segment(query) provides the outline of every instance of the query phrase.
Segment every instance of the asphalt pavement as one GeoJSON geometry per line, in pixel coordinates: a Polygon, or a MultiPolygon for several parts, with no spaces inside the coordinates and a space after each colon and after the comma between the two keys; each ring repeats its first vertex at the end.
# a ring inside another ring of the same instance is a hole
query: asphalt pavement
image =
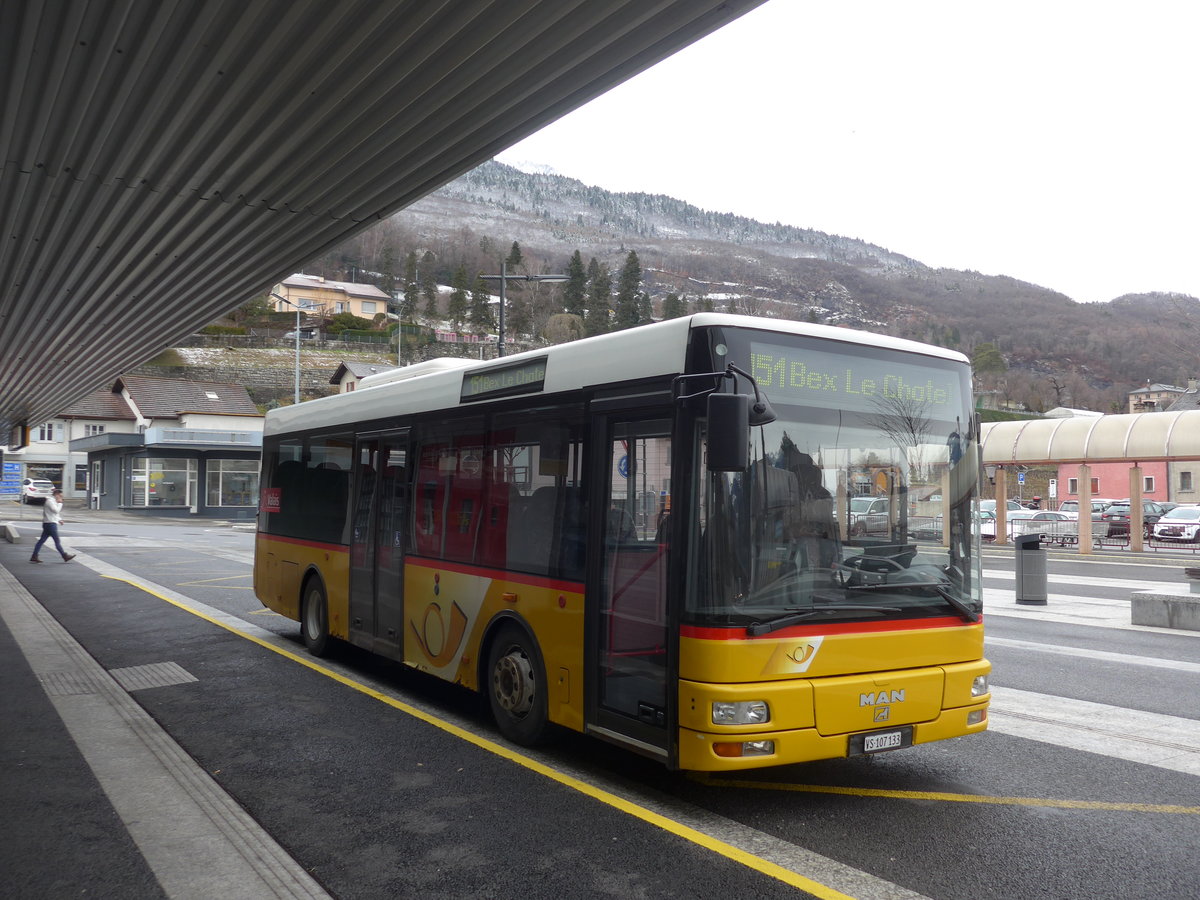
{"type": "MultiPolygon", "coordinates": [[[[516,896],[532,876],[542,883],[539,895],[564,897],[584,864],[598,873],[648,872],[681,889],[694,879],[741,895],[796,896],[794,887],[746,873],[728,861],[678,848],[664,856],[662,834],[641,835],[618,815],[583,808],[591,826],[613,836],[594,846],[534,822],[552,823],[565,803],[581,802],[530,784],[520,770],[485,776],[472,747],[440,744],[438,735],[420,722],[397,722],[395,734],[373,736],[370,745],[346,744],[354,705],[333,683],[269,658],[247,660],[243,642],[208,623],[148,598],[143,591],[42,550],[42,565],[27,563],[41,518],[24,509],[10,519],[18,542],[0,542],[0,770],[0,863],[7,897],[238,898],[330,896],[328,882],[361,884],[360,896],[516,896]],[[349,826],[353,817],[376,823],[380,841],[394,846],[399,835],[415,862],[402,878],[372,883],[369,866],[335,856],[320,844],[282,847],[280,840],[303,844],[287,826],[288,819],[309,812],[349,826]],[[521,830],[523,838],[504,850],[507,873],[480,875],[478,859],[451,860],[454,844],[481,853],[492,837],[521,830]],[[308,808],[283,814],[275,808],[283,783],[299,778],[312,785],[308,808]],[[395,794],[411,799],[436,782],[438,800],[422,800],[416,828],[411,809],[395,808],[395,794]],[[205,761],[236,758],[242,771],[215,775],[205,761]],[[157,723],[160,719],[186,723],[183,746],[157,723]],[[379,755],[403,747],[405,758],[379,769],[379,755]],[[301,719],[325,725],[311,734],[296,733],[301,719]],[[87,651],[72,635],[89,634],[87,651]],[[510,798],[523,798],[518,812],[510,798]],[[168,645],[173,659],[160,658],[168,645]]],[[[134,515],[68,508],[63,538],[69,547],[71,524],[151,521],[134,515]]],[[[1053,606],[1016,608],[1008,614],[1051,619],[1062,611],[1053,606]]]]}
{"type": "MultiPolygon", "coordinates": [[[[724,853],[629,811],[510,761],[490,739],[465,740],[415,715],[393,715],[366,731],[362,723],[378,720],[378,693],[352,689],[306,659],[298,641],[293,654],[247,648],[246,639],[105,572],[105,564],[84,552],[68,563],[43,550],[41,566],[27,562],[41,524],[17,519],[18,543],[0,541],[0,723],[0,865],[6,898],[111,897],[115,898],[478,897],[692,896],[740,892],[762,898],[806,896],[795,878],[768,863],[750,869],[736,851],[724,853]]],[[[145,518],[68,510],[63,543],[90,521],[148,523],[145,518]]],[[[164,551],[163,566],[178,566],[183,551],[164,551]]]]}

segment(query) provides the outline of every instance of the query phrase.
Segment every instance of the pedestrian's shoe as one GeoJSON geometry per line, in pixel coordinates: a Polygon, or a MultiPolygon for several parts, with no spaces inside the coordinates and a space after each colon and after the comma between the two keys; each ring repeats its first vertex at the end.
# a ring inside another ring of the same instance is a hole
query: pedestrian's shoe
{"type": "Polygon", "coordinates": [[[68,562],[75,558],[75,554],[63,554],[63,562],[68,562]]]}
{"type": "Polygon", "coordinates": [[[36,557],[31,557],[30,560],[31,563],[39,563],[42,561],[36,557]]]}

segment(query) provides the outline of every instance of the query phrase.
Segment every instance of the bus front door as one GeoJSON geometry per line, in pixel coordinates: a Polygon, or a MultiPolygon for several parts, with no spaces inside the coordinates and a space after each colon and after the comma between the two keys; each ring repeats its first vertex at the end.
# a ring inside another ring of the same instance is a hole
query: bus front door
{"type": "Polygon", "coordinates": [[[667,756],[673,707],[668,698],[668,687],[673,681],[673,651],[667,616],[667,551],[665,518],[669,510],[670,421],[665,419],[608,418],[601,458],[604,462],[604,506],[602,552],[591,577],[598,586],[591,625],[595,637],[591,703],[593,730],[656,756],[667,756]]]}
{"type": "Polygon", "coordinates": [[[350,552],[350,642],[398,659],[402,644],[403,574],[409,491],[407,464],[408,432],[394,432],[386,434],[359,436],[356,447],[354,480],[355,500],[350,552]]]}

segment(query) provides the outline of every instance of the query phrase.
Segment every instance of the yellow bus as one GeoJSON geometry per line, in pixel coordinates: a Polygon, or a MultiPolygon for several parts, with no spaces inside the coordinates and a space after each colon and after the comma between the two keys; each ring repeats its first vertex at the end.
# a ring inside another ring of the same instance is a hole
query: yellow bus
{"type": "Polygon", "coordinates": [[[340,640],[485,693],[502,735],[532,745],[553,725],[593,735],[686,770],[729,770],[876,753],[985,730],[990,665],[984,657],[978,516],[979,453],[968,360],[946,349],[844,329],[724,314],[701,314],[489,361],[435,360],[367,377],[356,391],[272,411],[266,416],[254,588],[264,606],[298,622],[307,649],[319,656],[340,640]],[[883,498],[871,529],[853,528],[852,500],[883,498]]]}

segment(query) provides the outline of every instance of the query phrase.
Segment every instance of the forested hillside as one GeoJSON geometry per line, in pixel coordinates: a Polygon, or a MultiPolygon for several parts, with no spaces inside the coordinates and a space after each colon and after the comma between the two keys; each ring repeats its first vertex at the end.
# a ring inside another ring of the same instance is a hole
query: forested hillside
{"type": "MultiPolygon", "coordinates": [[[[493,161],[462,177],[308,266],[309,273],[374,282],[403,294],[406,277],[430,280],[477,289],[476,274],[495,274],[516,249],[521,273],[568,272],[575,252],[588,268],[585,306],[603,295],[616,310],[620,280],[633,252],[638,263],[638,299],[656,318],[671,310],[718,309],[858,327],[953,347],[972,356],[991,345],[999,350],[1003,363],[980,369],[980,382],[1037,411],[1064,404],[1109,412],[1125,410],[1125,392],[1148,381],[1184,385],[1200,371],[1195,349],[1200,325],[1200,300],[1178,295],[1135,295],[1100,304],[1080,304],[1053,290],[1007,277],[931,268],[898,252],[857,239],[700,209],[679,199],[658,195],[608,192],[559,175],[527,173],[493,161]],[[608,294],[596,288],[607,278],[608,294]]],[[[541,285],[527,295],[515,290],[512,303],[519,328],[543,334],[564,305],[562,286],[541,285]]],[[[582,333],[582,327],[563,330],[561,317],[549,334],[554,340],[582,333]]]]}

